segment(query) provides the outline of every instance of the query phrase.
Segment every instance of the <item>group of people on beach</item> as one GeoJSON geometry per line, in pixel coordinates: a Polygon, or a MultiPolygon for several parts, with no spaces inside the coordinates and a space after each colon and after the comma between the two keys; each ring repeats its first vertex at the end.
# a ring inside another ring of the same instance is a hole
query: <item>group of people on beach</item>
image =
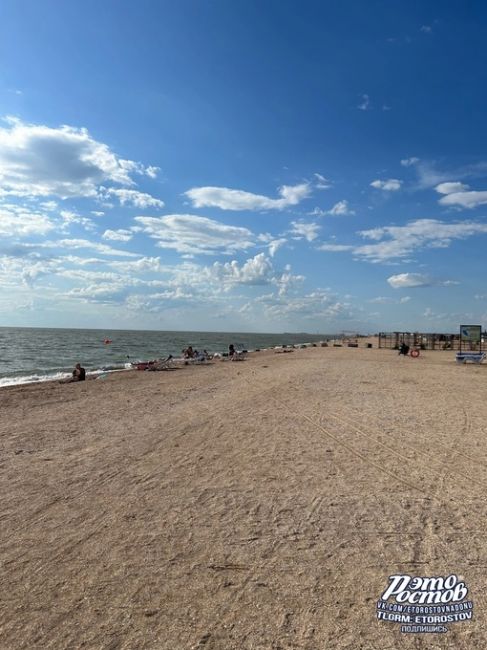
{"type": "MultiPolygon", "coordinates": [[[[209,360],[213,358],[213,355],[209,354],[205,348],[201,353],[190,345],[181,351],[184,359],[199,359],[203,358],[209,360]]],[[[77,363],[73,371],[71,376],[61,381],[64,383],[68,383],[81,381],[85,381],[86,377],[86,373],[85,368],[82,367],[80,363],[77,363]]],[[[234,344],[229,345],[228,357],[232,360],[240,359],[239,354],[235,348],[234,344]]],[[[168,357],[172,359],[172,356],[168,357]]]]}
{"type": "Polygon", "coordinates": [[[199,352],[197,349],[193,349],[191,345],[181,351],[184,359],[196,359],[202,357],[206,359],[211,359],[211,355],[204,348],[203,352],[199,352]]]}

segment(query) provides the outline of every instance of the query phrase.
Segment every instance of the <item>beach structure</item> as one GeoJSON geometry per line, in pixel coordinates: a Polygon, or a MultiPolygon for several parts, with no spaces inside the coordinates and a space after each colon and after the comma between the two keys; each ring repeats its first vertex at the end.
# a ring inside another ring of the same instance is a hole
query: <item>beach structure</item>
{"type": "Polygon", "coordinates": [[[395,331],[393,332],[380,332],[378,335],[378,348],[398,349],[403,342],[411,348],[418,348],[422,350],[460,350],[460,334],[415,332],[395,331]]]}
{"type": "Polygon", "coordinates": [[[482,335],[482,327],[479,325],[460,325],[460,341],[459,350],[456,355],[456,361],[460,363],[466,363],[469,361],[475,363],[482,363],[486,357],[484,339],[482,335]]]}

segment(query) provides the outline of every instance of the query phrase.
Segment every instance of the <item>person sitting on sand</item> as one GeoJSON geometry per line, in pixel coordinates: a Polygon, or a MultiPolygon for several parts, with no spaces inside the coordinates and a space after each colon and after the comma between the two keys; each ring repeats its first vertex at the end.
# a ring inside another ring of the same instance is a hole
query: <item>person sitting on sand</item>
{"type": "Polygon", "coordinates": [[[77,363],[72,373],[72,376],[71,381],[85,381],[86,377],[86,372],[84,368],[83,367],[82,368],[80,363],[77,363]]]}
{"type": "Polygon", "coordinates": [[[183,355],[185,359],[189,359],[193,358],[194,354],[192,347],[193,346],[188,346],[187,348],[182,351],[183,355]]]}
{"type": "Polygon", "coordinates": [[[399,348],[399,350],[398,354],[401,355],[407,356],[409,352],[409,346],[403,342],[402,342],[399,348]]]}
{"type": "Polygon", "coordinates": [[[228,356],[231,358],[235,357],[237,354],[236,350],[235,349],[233,344],[231,344],[230,343],[229,348],[228,356]]]}

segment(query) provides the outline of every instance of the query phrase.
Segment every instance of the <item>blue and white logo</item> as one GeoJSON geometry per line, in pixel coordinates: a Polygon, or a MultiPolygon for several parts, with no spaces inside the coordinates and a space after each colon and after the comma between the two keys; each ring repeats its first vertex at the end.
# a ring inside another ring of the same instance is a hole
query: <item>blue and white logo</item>
{"type": "Polygon", "coordinates": [[[469,621],[473,616],[473,601],[467,600],[468,588],[463,580],[454,574],[443,577],[415,577],[400,574],[389,577],[389,584],[377,603],[376,614],[379,621],[398,623],[402,633],[444,633],[448,632],[447,624],[469,621]]]}

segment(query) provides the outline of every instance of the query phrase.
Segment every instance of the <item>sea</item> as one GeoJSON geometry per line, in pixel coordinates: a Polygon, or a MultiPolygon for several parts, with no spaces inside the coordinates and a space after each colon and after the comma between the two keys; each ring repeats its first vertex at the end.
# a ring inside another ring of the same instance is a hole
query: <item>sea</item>
{"type": "Polygon", "coordinates": [[[310,344],[329,339],[331,335],[299,333],[284,333],[280,334],[204,332],[76,329],[40,328],[0,328],[0,387],[12,385],[62,379],[69,376],[78,361],[90,375],[129,369],[132,363],[164,357],[170,355],[177,356],[189,345],[201,352],[204,348],[210,353],[227,351],[232,342],[237,350],[260,350],[285,345],[310,344]]]}

